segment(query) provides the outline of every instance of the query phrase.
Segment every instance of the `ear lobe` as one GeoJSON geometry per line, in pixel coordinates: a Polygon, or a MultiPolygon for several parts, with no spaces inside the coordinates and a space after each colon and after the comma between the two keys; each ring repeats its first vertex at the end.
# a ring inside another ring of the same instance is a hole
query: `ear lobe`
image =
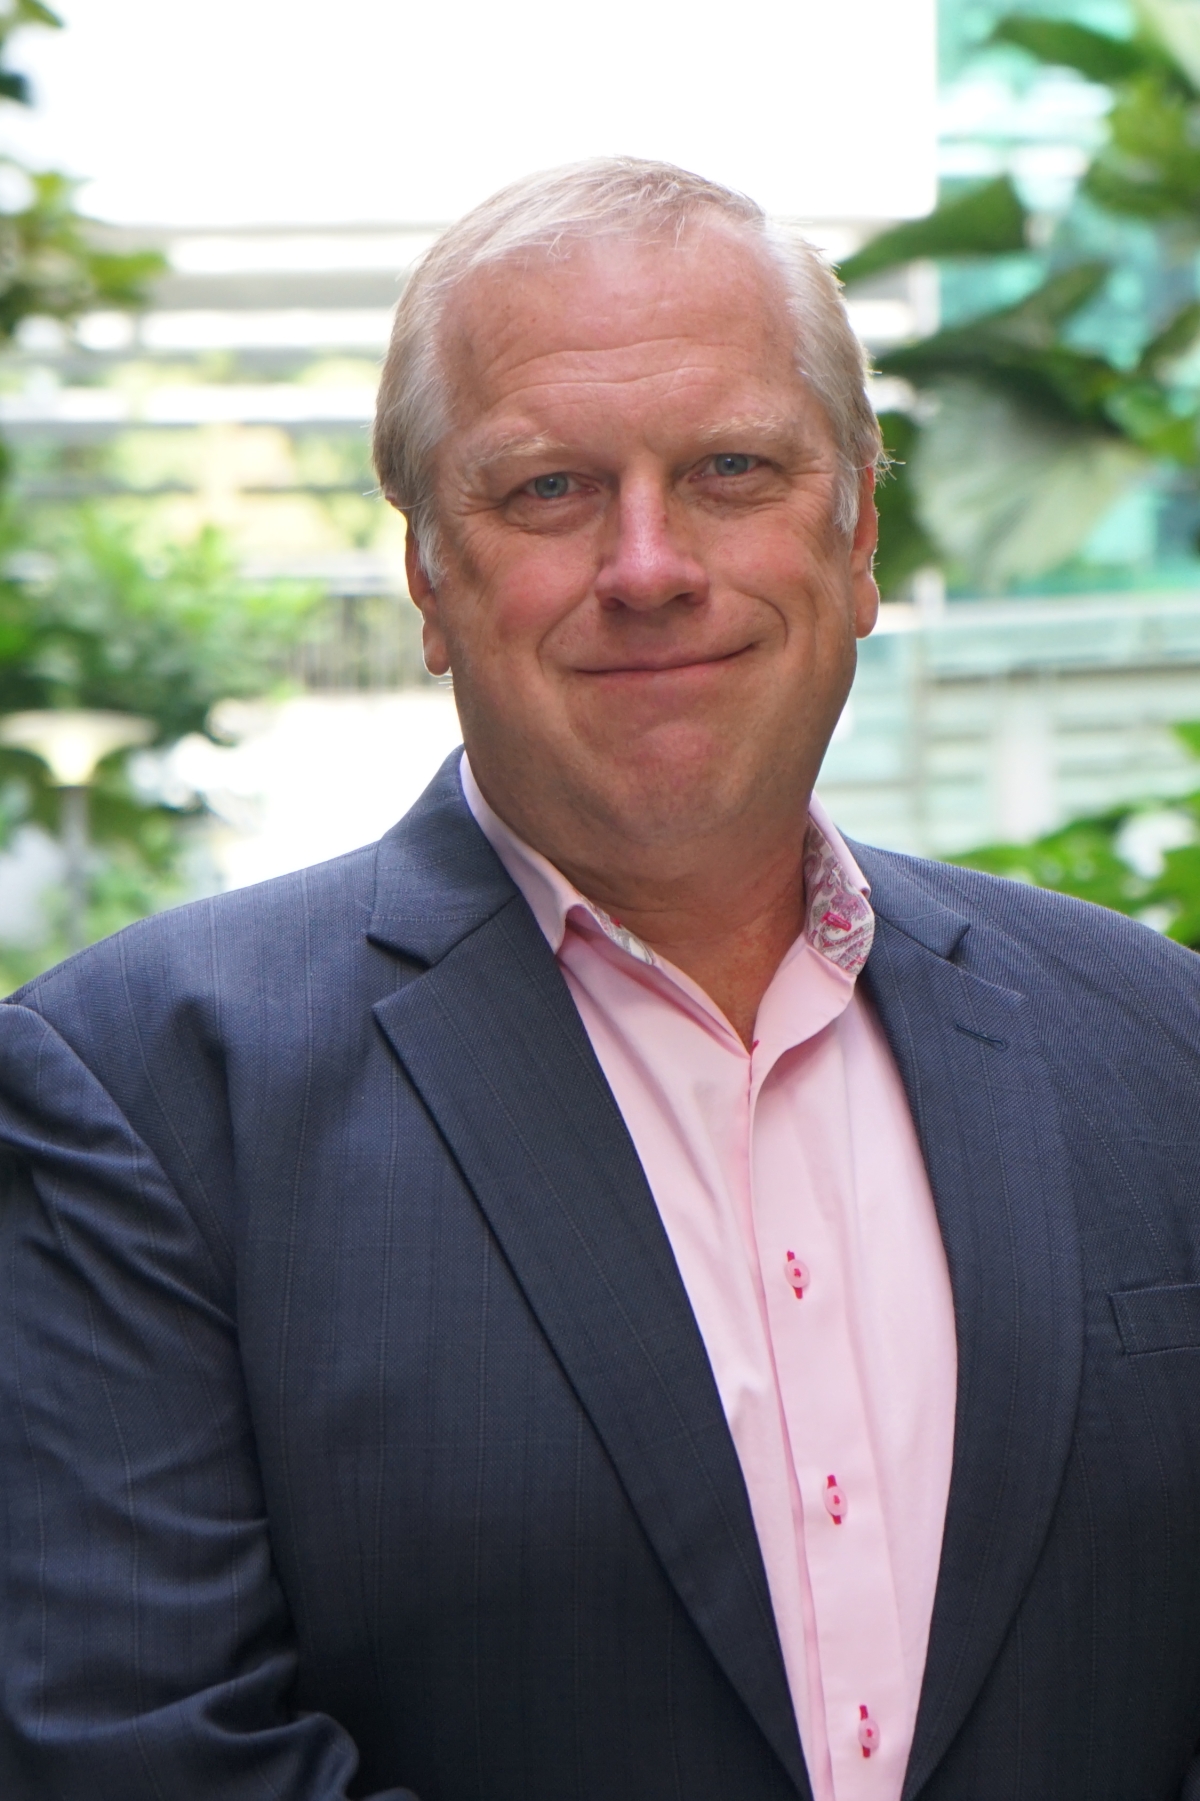
{"type": "Polygon", "coordinates": [[[450,672],[450,662],[445,636],[442,627],[437,593],[430,581],[421,556],[418,540],[410,517],[406,515],[408,529],[405,550],[406,571],[410,596],[422,615],[422,635],[423,657],[427,669],[432,675],[441,676],[450,672]]]}
{"type": "Polygon", "coordinates": [[[451,665],[445,638],[438,621],[423,609],[422,642],[423,660],[429,673],[434,676],[445,676],[451,672],[451,665]]]}

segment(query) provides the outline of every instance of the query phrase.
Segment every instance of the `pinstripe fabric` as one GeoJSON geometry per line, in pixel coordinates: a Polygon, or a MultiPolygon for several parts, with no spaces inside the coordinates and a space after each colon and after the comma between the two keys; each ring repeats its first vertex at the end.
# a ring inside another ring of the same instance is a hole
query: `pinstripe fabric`
{"type": "Polygon", "coordinates": [[[1111,914],[1006,882],[855,848],[888,921],[870,983],[913,1102],[951,1265],[960,1343],[960,1392],[951,1496],[925,1685],[905,1796],[925,1801],[1156,1800],[1194,1794],[1200,1781],[1200,1105],[1200,959],[1111,914]]]}
{"type": "MultiPolygon", "coordinates": [[[[463,806],[452,766],[377,850],[145,923],[63,965],[0,1011],[0,1482],[4,1543],[0,1628],[0,1792],[7,1801],[400,1801],[775,1801],[808,1794],[743,1486],[695,1325],[636,1159],[544,941],[463,806]]],[[[1200,1799],[1200,1106],[1196,1107],[1200,1001],[1195,960],[1135,925],[1010,885],[860,849],[882,925],[868,980],[914,1105],[952,1269],[960,1340],[960,1404],[947,1540],[908,1794],[917,1801],[1192,1801],[1200,1799]]]]}

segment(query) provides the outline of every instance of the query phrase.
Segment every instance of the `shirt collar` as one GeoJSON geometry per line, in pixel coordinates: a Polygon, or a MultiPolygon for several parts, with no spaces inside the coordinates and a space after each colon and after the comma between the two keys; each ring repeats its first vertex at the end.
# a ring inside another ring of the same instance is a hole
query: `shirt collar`
{"type": "MultiPolygon", "coordinates": [[[[874,932],[874,915],[869,903],[869,883],[815,794],[810,801],[804,858],[806,901],[805,940],[819,955],[854,979],[867,960],[874,932]]],[[[543,855],[521,839],[492,809],[479,788],[465,752],[460,761],[460,782],[469,810],[516,886],[520,889],[552,951],[558,955],[571,916],[600,930],[609,940],[640,963],[659,967],[660,961],[653,950],[583,894],[543,855]]]]}

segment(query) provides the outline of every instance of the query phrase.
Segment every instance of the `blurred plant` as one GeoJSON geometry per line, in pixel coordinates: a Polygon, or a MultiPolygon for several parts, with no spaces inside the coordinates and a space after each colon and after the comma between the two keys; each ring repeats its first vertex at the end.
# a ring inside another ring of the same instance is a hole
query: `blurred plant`
{"type": "MultiPolygon", "coordinates": [[[[90,795],[95,846],[89,878],[84,940],[91,943],[148,914],[188,898],[188,860],[196,817],[164,806],[146,805],[129,790],[119,769],[104,771],[90,795]]],[[[0,937],[0,994],[5,994],[65,957],[71,950],[67,926],[67,895],[55,885],[43,894],[44,929],[33,943],[15,943],[0,937]]],[[[7,803],[19,812],[26,781],[20,777],[4,782],[0,795],[7,803]]]]}
{"type": "MultiPolygon", "coordinates": [[[[34,315],[68,321],[94,306],[123,307],[141,305],[149,282],[166,268],[163,258],[152,252],[122,254],[104,250],[96,240],[93,224],[76,210],[73,199],[80,184],[55,171],[33,171],[11,156],[0,154],[0,194],[9,189],[9,205],[0,200],[0,345],[11,342],[23,320],[34,315]]],[[[7,65],[12,34],[29,25],[59,30],[63,22],[39,0],[9,0],[0,10],[0,99],[23,105],[32,103],[27,78],[7,65]]]]}
{"type": "MultiPolygon", "coordinates": [[[[990,39],[1111,88],[1106,137],[1086,169],[1075,206],[1152,227],[1172,279],[1159,285],[1174,298],[1168,316],[1154,321],[1132,361],[1080,343],[1080,326],[1120,266],[1120,245],[1100,258],[1078,252],[1088,235],[1069,213],[1036,252],[1043,278],[1026,298],[883,355],[879,371],[912,385],[912,411],[882,415],[886,441],[896,461],[893,479],[881,489],[884,511],[880,573],[885,592],[895,593],[923,562],[940,561],[957,579],[988,592],[1043,575],[1076,554],[1119,495],[1163,466],[1183,473],[1192,488],[1200,471],[1200,387],[1196,357],[1200,336],[1195,254],[1200,246],[1200,0],[1139,0],[1135,34],[1123,40],[1070,21],[1012,15],[999,22],[990,39]]],[[[840,266],[848,287],[916,259],[1033,257],[1034,223],[1007,176],[945,199],[932,215],[885,232],[840,266]]]]}
{"type": "MultiPolygon", "coordinates": [[[[208,529],[192,542],[148,554],[131,530],[93,509],[38,522],[0,504],[0,712],[82,707],[136,714],[153,720],[160,749],[207,725],[209,710],[219,698],[260,694],[278,684],[281,665],[303,630],[317,596],[296,585],[255,586],[240,580],[220,534],[208,529]]],[[[74,206],[78,184],[60,173],[29,169],[13,156],[0,154],[0,349],[13,342],[23,321],[38,316],[68,323],[92,307],[137,307],[166,263],[157,253],[120,254],[105,250],[94,225],[74,206]]],[[[189,820],[200,808],[148,798],[130,779],[128,754],[118,753],[102,762],[89,796],[93,857],[86,936],[94,939],[183,895],[189,820]]],[[[39,758],[15,748],[0,750],[0,847],[23,825],[57,829],[61,800],[39,758]]],[[[13,35],[29,25],[58,30],[63,21],[39,0],[0,0],[0,100],[29,105],[29,84],[8,62],[13,35]]],[[[65,896],[48,893],[46,941],[26,950],[0,944],[0,985],[21,981],[65,952],[65,896]]],[[[0,483],[8,471],[0,444],[0,483]]]]}
{"type": "MultiPolygon", "coordinates": [[[[320,597],[318,590],[297,584],[254,585],[240,578],[221,534],[211,527],[190,543],[147,553],[130,528],[97,509],[85,509],[56,519],[52,551],[21,542],[12,523],[0,520],[0,551],[8,550],[0,581],[0,713],[59,707],[85,707],[137,714],[153,720],[160,750],[190,732],[209,732],[209,710],[220,699],[259,696],[279,688],[288,657],[305,632],[320,597]]],[[[91,836],[97,850],[86,932],[93,939],[183,896],[190,822],[199,815],[198,803],[151,800],[130,781],[128,753],[118,753],[102,762],[90,796],[91,836]]],[[[57,831],[61,800],[39,758],[18,749],[0,749],[0,846],[23,824],[57,831]]],[[[0,947],[0,980],[56,960],[66,947],[59,897],[49,897],[47,944],[25,958],[0,947]]]]}
{"type": "MultiPolygon", "coordinates": [[[[1115,808],[1101,815],[1076,820],[1031,843],[986,845],[950,860],[960,864],[1066,893],[1152,923],[1180,942],[1200,951],[1200,790],[1168,803],[1157,801],[1115,808]]],[[[1193,755],[1200,756],[1200,723],[1186,723],[1174,729],[1193,755]]]]}
{"type": "Polygon", "coordinates": [[[215,700],[259,695],[278,683],[280,661],[302,632],[317,598],[313,587],[294,583],[252,584],[239,577],[228,546],[216,528],[207,527],[193,540],[147,553],[131,527],[93,506],[57,516],[48,547],[33,546],[13,528],[0,589],[0,713],[47,707],[95,707],[153,718],[161,744],[204,729],[215,700]]]}

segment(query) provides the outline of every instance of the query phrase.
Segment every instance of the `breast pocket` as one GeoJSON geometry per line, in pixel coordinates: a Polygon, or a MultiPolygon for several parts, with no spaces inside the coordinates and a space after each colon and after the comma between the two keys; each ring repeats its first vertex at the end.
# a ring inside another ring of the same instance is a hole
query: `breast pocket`
{"type": "Polygon", "coordinates": [[[1111,1293],[1109,1298],[1124,1351],[1131,1356],[1190,1349],[1200,1350],[1200,1283],[1188,1283],[1111,1293]]]}

